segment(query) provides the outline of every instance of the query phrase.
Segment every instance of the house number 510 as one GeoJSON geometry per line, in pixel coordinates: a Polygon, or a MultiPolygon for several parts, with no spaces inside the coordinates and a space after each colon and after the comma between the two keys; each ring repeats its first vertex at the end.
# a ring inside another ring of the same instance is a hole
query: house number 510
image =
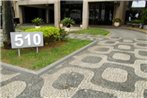
{"type": "Polygon", "coordinates": [[[15,40],[15,45],[19,47],[25,45],[23,44],[27,44],[29,46],[33,45],[31,44],[38,45],[41,43],[41,36],[39,34],[35,34],[32,36],[29,35],[31,34],[28,34],[24,36],[21,34],[17,34],[16,36],[15,34],[14,42],[15,40]]]}

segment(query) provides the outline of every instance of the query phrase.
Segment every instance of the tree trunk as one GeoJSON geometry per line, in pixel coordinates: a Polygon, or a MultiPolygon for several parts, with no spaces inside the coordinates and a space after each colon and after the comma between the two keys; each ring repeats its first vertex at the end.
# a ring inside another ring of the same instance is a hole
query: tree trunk
{"type": "Polygon", "coordinates": [[[12,2],[10,1],[2,1],[2,8],[3,22],[3,26],[4,40],[4,47],[6,48],[10,48],[11,45],[10,40],[10,32],[14,32],[15,31],[14,24],[13,15],[12,6],[12,2]]]}

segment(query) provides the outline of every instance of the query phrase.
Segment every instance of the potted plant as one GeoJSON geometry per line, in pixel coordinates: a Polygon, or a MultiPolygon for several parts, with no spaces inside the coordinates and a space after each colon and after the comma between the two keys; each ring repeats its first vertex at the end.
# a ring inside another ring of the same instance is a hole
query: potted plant
{"type": "Polygon", "coordinates": [[[63,24],[61,22],[59,25],[60,28],[63,28],[63,24]]]}
{"type": "Polygon", "coordinates": [[[121,24],[121,19],[117,18],[116,17],[113,21],[113,25],[116,27],[119,27],[121,24]]]}
{"type": "Polygon", "coordinates": [[[84,25],[80,24],[80,28],[84,27],[82,26],[84,25]]]}
{"type": "Polygon", "coordinates": [[[35,24],[35,28],[40,28],[40,24],[44,23],[43,22],[43,19],[42,19],[38,17],[34,19],[33,18],[32,23],[35,24]]]}
{"type": "Polygon", "coordinates": [[[64,25],[62,26],[65,26],[65,31],[69,31],[72,24],[73,26],[75,23],[75,21],[73,19],[69,18],[65,18],[60,22],[64,25]]]}

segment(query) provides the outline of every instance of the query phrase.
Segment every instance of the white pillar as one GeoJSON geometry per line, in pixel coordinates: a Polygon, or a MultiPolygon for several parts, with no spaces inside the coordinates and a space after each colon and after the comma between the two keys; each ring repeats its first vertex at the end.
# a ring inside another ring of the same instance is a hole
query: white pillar
{"type": "Polygon", "coordinates": [[[13,6],[16,19],[17,18],[19,18],[19,10],[18,1],[13,1],[13,6]]]}
{"type": "Polygon", "coordinates": [[[22,20],[23,17],[22,12],[23,14],[22,9],[23,8],[18,5],[18,1],[13,1],[14,12],[15,14],[15,18],[19,18],[20,22],[21,25],[23,22],[23,18],[22,20]]]}
{"type": "Polygon", "coordinates": [[[54,17],[54,23],[55,27],[59,27],[60,19],[60,1],[59,0],[55,2],[54,5],[54,15],[55,19],[54,17]]]}
{"type": "Polygon", "coordinates": [[[120,5],[115,9],[115,13],[114,18],[118,18],[122,20],[122,23],[124,23],[125,16],[125,12],[126,8],[125,5],[125,1],[120,1],[120,5]]]}
{"type": "Polygon", "coordinates": [[[89,21],[89,8],[88,1],[87,0],[83,0],[83,8],[82,21],[82,26],[83,24],[82,28],[85,29],[88,27],[89,21]]]}
{"type": "Polygon", "coordinates": [[[19,6],[19,16],[20,24],[24,23],[23,22],[23,17],[22,13],[23,13],[22,7],[19,6]]]}

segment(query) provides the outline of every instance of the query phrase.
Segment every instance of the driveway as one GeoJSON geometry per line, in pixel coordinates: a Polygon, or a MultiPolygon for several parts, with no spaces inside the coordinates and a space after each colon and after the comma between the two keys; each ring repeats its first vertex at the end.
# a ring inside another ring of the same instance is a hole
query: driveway
{"type": "Polygon", "coordinates": [[[122,29],[106,29],[111,32],[111,35],[109,36],[115,36],[119,37],[132,39],[136,38],[143,39],[147,39],[147,34],[138,32],[137,31],[122,29]]]}
{"type": "Polygon", "coordinates": [[[0,89],[1,95],[0,93],[0,98],[147,98],[147,40],[145,34],[133,31],[124,30],[120,29],[114,30],[116,29],[109,29],[112,33],[110,37],[100,37],[76,35],[71,35],[68,37],[76,38],[85,39],[83,38],[97,39],[97,42],[93,45],[77,54],[64,61],[53,68],[45,71],[41,74],[33,74],[23,71],[23,72],[7,67],[0,67],[1,75],[1,79],[0,81],[1,85],[0,89]]]}

